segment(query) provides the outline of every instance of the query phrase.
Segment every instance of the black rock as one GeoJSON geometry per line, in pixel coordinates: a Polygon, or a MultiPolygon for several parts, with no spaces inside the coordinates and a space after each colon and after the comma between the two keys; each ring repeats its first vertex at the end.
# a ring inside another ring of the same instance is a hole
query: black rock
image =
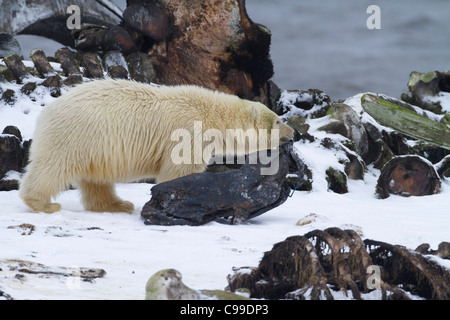
{"type": "Polygon", "coordinates": [[[14,179],[5,179],[5,175],[10,171],[22,172],[24,168],[28,163],[30,146],[31,146],[31,140],[23,141],[21,133],[17,127],[11,126],[7,126],[0,136],[0,191],[4,191],[17,190],[19,187],[19,181],[14,179]]]}
{"type": "Polygon", "coordinates": [[[23,59],[23,54],[19,43],[18,42],[12,35],[4,33],[0,33],[0,58],[5,57],[9,54],[15,54],[22,59],[23,59]]]}
{"type": "Polygon", "coordinates": [[[130,77],[134,80],[140,82],[149,83],[154,82],[156,78],[156,74],[151,61],[149,55],[143,52],[135,52],[127,56],[126,60],[127,60],[130,77]]]}
{"type": "Polygon", "coordinates": [[[11,170],[20,171],[24,156],[24,150],[22,146],[21,142],[18,137],[10,134],[4,134],[0,136],[0,179],[3,178],[6,173],[11,170]]]}
{"type": "Polygon", "coordinates": [[[22,136],[20,130],[15,126],[10,125],[10,126],[5,127],[2,133],[3,134],[7,134],[16,136],[20,141],[21,142],[23,141],[22,136]]]}
{"type": "Polygon", "coordinates": [[[306,90],[282,90],[278,100],[272,110],[279,115],[283,115],[287,113],[291,115],[300,115],[304,117],[317,118],[325,116],[328,109],[331,105],[332,101],[328,95],[317,89],[310,89],[306,90]]]}
{"type": "MultiPolygon", "coordinates": [[[[265,165],[260,162],[250,165],[248,157],[245,164],[241,168],[217,173],[205,172],[197,174],[193,174],[170,181],[156,185],[151,189],[152,197],[150,201],[146,203],[140,214],[147,224],[166,225],[202,225],[220,218],[231,218],[231,223],[239,223],[260,215],[284,203],[291,192],[289,185],[286,180],[286,176],[290,172],[303,170],[303,165],[292,149],[292,144],[286,144],[270,155],[272,161],[265,165]],[[261,174],[273,170],[272,174],[261,174]]],[[[298,177],[304,177],[303,172],[297,172],[298,177]]]]}

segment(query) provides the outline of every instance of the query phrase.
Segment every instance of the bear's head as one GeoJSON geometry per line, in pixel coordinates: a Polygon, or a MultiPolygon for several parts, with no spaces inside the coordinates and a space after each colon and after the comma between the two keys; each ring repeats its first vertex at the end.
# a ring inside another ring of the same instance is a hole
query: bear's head
{"type": "Polygon", "coordinates": [[[255,128],[259,133],[259,135],[264,134],[268,135],[266,136],[269,148],[274,148],[278,146],[293,140],[294,134],[294,129],[287,125],[283,123],[279,116],[264,105],[253,101],[250,105],[251,110],[255,128]]]}

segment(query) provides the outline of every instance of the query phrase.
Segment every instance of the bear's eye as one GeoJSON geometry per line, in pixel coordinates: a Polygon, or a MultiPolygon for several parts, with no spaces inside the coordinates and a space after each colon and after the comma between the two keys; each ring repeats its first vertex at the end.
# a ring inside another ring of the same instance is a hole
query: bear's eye
{"type": "Polygon", "coordinates": [[[280,124],[280,120],[276,120],[276,124],[280,124]]]}

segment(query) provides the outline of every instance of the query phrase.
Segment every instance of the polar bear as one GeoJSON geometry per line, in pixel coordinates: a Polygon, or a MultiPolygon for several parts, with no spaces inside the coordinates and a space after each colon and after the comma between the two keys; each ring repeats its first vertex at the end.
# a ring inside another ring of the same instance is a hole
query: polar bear
{"type": "MultiPolygon", "coordinates": [[[[270,144],[270,149],[293,138],[293,129],[283,123],[277,115],[261,103],[241,99],[236,96],[194,86],[157,86],[126,80],[93,80],[76,86],[44,108],[38,118],[30,152],[30,160],[20,185],[20,196],[33,212],[53,213],[62,209],[59,203],[51,203],[51,199],[71,185],[77,186],[81,192],[83,204],[86,210],[100,212],[133,212],[134,205],[117,197],[114,183],[134,181],[152,177],[159,183],[190,174],[203,172],[214,152],[209,155],[200,157],[201,161],[185,161],[181,163],[174,161],[172,150],[181,143],[173,138],[173,132],[182,129],[194,133],[194,128],[200,124],[203,132],[209,129],[214,129],[225,137],[228,129],[255,129],[262,140],[269,141],[269,132],[278,129],[280,139],[270,144]]],[[[195,133],[192,141],[182,141],[191,147],[193,159],[202,149],[195,147],[195,133]]],[[[255,151],[249,147],[234,150],[237,154],[255,151]]],[[[216,151],[225,146],[225,142],[215,141],[216,151]]]]}

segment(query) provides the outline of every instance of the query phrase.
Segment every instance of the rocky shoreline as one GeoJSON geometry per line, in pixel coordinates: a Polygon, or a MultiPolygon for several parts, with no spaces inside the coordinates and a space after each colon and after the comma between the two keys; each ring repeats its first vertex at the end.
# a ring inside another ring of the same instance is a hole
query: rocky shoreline
{"type": "MultiPolygon", "coordinates": [[[[227,1],[226,15],[210,1],[205,1],[209,7],[204,10],[182,0],[180,5],[193,10],[216,26],[199,24],[200,19],[191,22],[189,15],[170,1],[156,1],[156,7],[140,6],[139,1],[131,1],[120,23],[107,25],[83,25],[80,30],[71,34],[74,46],[60,48],[53,57],[47,57],[43,50],[35,49],[30,54],[31,61],[24,61],[12,35],[0,37],[0,47],[12,48],[2,54],[0,65],[0,109],[7,110],[20,107],[25,115],[31,110],[22,106],[28,103],[40,108],[78,83],[109,77],[164,85],[186,83],[201,85],[264,103],[296,131],[294,145],[282,149],[281,168],[277,175],[263,179],[254,170],[258,165],[210,167],[205,173],[178,179],[152,187],[152,197],[141,212],[141,218],[147,225],[199,225],[229,218],[232,223],[241,223],[279,206],[295,191],[312,191],[321,189],[340,194],[349,193],[348,180],[364,180],[369,168],[379,173],[378,183],[373,191],[381,201],[391,195],[406,197],[430,195],[440,192],[442,183],[450,178],[450,73],[438,71],[420,73],[413,71],[407,81],[410,92],[399,99],[381,94],[364,92],[340,101],[335,101],[319,89],[283,90],[272,81],[273,69],[269,56],[270,30],[252,22],[246,15],[244,1],[227,1]],[[252,200],[234,195],[237,184],[246,194],[264,189],[265,194],[252,200]],[[217,32],[217,26],[226,27],[228,37],[211,40],[217,32]],[[194,24],[198,33],[182,33],[181,26],[194,24]],[[323,163],[312,163],[311,153],[322,155],[323,163]],[[220,176],[220,183],[211,189],[211,180],[220,176]],[[140,14],[145,14],[148,23],[141,23],[140,14]],[[183,51],[189,40],[196,44],[183,51]],[[202,57],[195,57],[199,49],[204,51],[202,57]],[[208,188],[208,192],[199,193],[200,188],[208,188]],[[168,189],[174,197],[168,198],[168,189]],[[223,193],[223,200],[216,196],[223,193]]],[[[323,270],[310,276],[309,281],[296,286],[290,283],[282,290],[270,281],[275,276],[289,282],[302,274],[280,274],[281,270],[265,266],[264,262],[274,265],[273,256],[281,257],[285,264],[291,267],[309,257],[304,251],[310,245],[309,240],[315,237],[333,249],[341,264],[331,266],[337,270],[343,266],[348,269],[349,256],[339,254],[340,246],[348,245],[348,237],[361,241],[355,234],[346,230],[329,229],[311,233],[302,238],[291,238],[276,246],[283,254],[267,253],[262,260],[263,264],[247,273],[230,276],[231,291],[243,286],[251,290],[251,298],[304,299],[308,289],[316,292],[310,298],[329,297],[327,284],[352,290],[356,299],[365,288],[357,288],[355,282],[364,283],[368,275],[361,273],[366,263],[337,277],[332,276],[327,261],[331,256],[315,247],[320,262],[311,259],[307,269],[312,265],[323,270]],[[297,257],[283,256],[292,245],[301,255],[297,257]],[[350,276],[357,280],[344,281],[350,276]],[[261,287],[262,280],[269,283],[261,287]]],[[[434,253],[425,245],[417,249],[417,255],[397,246],[367,240],[355,253],[362,262],[368,256],[384,265],[409,266],[391,272],[405,272],[410,270],[420,296],[429,299],[449,299],[449,288],[438,289],[435,283],[438,278],[448,284],[448,269],[439,269],[438,275],[426,273],[435,267],[424,262],[420,255],[434,253]],[[394,262],[381,255],[389,252],[400,260],[394,262]],[[360,250],[363,246],[379,248],[368,252],[360,250]]],[[[23,128],[9,124],[4,126],[0,139],[0,191],[17,190],[28,156],[32,139],[30,135],[23,137],[23,128]]],[[[385,285],[384,290],[395,292],[390,298],[408,298],[404,293],[396,291],[403,281],[401,277],[385,285]]],[[[448,242],[442,242],[441,252],[448,251],[448,242]]],[[[0,290],[0,296],[10,297],[0,290]]]]}

